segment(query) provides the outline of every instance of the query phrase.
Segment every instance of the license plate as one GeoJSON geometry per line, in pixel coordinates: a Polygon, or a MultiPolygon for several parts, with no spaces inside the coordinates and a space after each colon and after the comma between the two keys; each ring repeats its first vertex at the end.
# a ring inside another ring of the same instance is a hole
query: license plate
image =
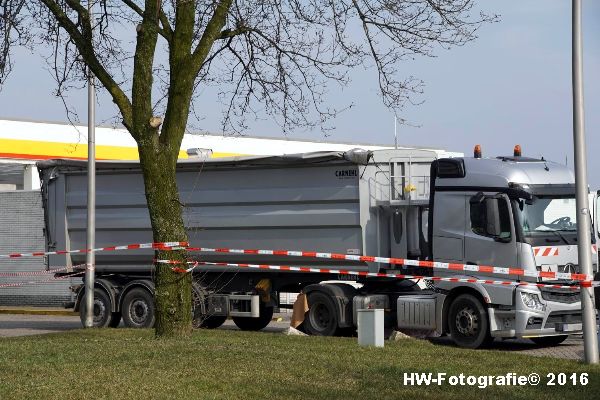
{"type": "Polygon", "coordinates": [[[566,324],[557,324],[556,329],[558,331],[562,332],[566,332],[581,331],[582,329],[582,323],[578,323],[568,324],[564,323],[566,324]]]}

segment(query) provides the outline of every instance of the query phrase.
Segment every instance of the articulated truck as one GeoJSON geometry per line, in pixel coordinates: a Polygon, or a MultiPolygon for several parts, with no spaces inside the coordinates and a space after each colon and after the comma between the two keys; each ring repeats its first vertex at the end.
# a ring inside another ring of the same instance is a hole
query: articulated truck
{"type": "MultiPolygon", "coordinates": [[[[432,149],[353,150],[349,151],[182,161],[176,167],[183,214],[191,245],[213,248],[256,249],[280,249],[388,257],[401,259],[525,269],[525,275],[497,275],[472,268],[460,271],[412,267],[408,264],[388,264],[350,259],[299,258],[286,255],[223,253],[190,254],[204,262],[306,266],[314,268],[537,283],[536,271],[579,272],[576,249],[580,244],[595,253],[595,243],[577,243],[574,174],[565,166],[542,159],[522,157],[519,152],[507,157],[483,158],[477,150],[473,157],[432,149]]],[[[248,269],[214,265],[199,265],[194,270],[194,324],[215,329],[230,316],[240,329],[260,330],[270,322],[281,293],[304,293],[308,306],[302,328],[312,335],[335,335],[354,331],[358,309],[383,308],[388,328],[429,331],[437,335],[449,334],[457,345],[472,348],[482,347],[495,338],[530,338],[539,344],[560,344],[569,334],[581,332],[580,294],[577,289],[437,280],[416,280],[381,277],[248,269]]],[[[123,252],[97,252],[94,319],[95,326],[117,326],[122,319],[127,327],[151,327],[154,322],[153,249],[140,249],[123,252]]],[[[153,242],[140,166],[133,162],[97,162],[96,247],[118,244],[153,242]]],[[[38,163],[41,178],[48,251],[86,248],[86,162],[60,159],[38,163]]],[[[85,253],[48,256],[48,268],[85,264],[85,253]]],[[[74,285],[77,301],[70,305],[82,312],[83,285],[74,285]]],[[[577,285],[574,281],[561,280],[560,286],[577,285]]]]}

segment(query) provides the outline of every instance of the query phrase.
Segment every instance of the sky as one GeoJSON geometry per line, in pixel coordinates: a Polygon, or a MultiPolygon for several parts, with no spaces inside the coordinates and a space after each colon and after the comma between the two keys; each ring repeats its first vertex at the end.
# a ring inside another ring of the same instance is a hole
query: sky
{"type": "MultiPolygon", "coordinates": [[[[398,141],[400,145],[430,146],[471,154],[474,144],[482,145],[484,156],[510,155],[515,144],[522,145],[524,155],[538,157],[572,165],[571,14],[571,0],[521,0],[517,1],[479,0],[477,6],[487,12],[500,14],[500,22],[485,25],[478,31],[478,40],[450,50],[436,49],[434,58],[421,58],[406,62],[399,67],[404,76],[414,76],[425,81],[424,93],[416,98],[422,104],[407,106],[400,114],[411,124],[398,126],[398,141]]],[[[350,98],[354,105],[351,112],[341,113],[333,122],[334,129],[328,133],[327,141],[394,144],[394,115],[382,103],[378,94],[375,70],[361,70],[352,71],[353,82],[343,90],[332,86],[327,100],[332,104],[342,104],[350,98]]],[[[52,95],[55,84],[40,55],[19,49],[13,58],[16,67],[0,92],[0,118],[8,118],[64,122],[67,118],[62,102],[52,95]]],[[[600,0],[583,0],[585,126],[588,146],[588,179],[592,188],[600,188],[600,112],[600,0]]],[[[205,131],[220,132],[220,112],[217,103],[208,98],[199,100],[197,107],[205,111],[205,118],[195,124],[205,131]]],[[[247,135],[282,137],[281,129],[272,121],[249,121],[247,135]]],[[[114,105],[106,95],[100,95],[97,110],[98,121],[106,121],[115,115],[114,105]]],[[[86,91],[71,91],[68,102],[77,109],[82,120],[86,118],[86,91]]],[[[325,139],[320,131],[288,133],[288,138],[325,139]]]]}

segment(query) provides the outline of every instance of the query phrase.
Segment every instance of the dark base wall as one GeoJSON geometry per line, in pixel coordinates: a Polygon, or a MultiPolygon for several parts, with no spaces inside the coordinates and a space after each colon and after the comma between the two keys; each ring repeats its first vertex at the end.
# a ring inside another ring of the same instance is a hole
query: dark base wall
{"type": "Polygon", "coordinates": [[[0,295],[0,306],[15,306],[17,307],[22,306],[45,307],[55,307],[62,308],[66,303],[70,301],[70,297],[66,296],[61,297],[59,296],[44,296],[20,295],[0,295]]]}

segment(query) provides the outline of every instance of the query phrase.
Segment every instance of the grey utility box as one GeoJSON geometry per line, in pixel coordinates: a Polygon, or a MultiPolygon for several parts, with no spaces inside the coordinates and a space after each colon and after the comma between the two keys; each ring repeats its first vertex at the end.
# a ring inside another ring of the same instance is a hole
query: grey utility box
{"type": "Polygon", "coordinates": [[[384,309],[365,309],[363,310],[358,310],[358,342],[360,346],[365,346],[384,347],[384,309]]]}

